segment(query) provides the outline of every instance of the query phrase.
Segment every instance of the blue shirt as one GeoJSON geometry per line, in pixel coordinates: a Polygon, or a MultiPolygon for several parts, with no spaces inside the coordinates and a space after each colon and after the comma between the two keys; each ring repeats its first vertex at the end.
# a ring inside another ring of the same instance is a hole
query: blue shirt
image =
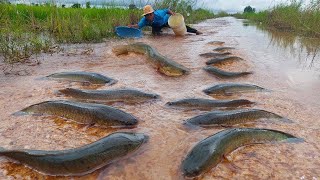
{"type": "Polygon", "coordinates": [[[138,24],[139,28],[140,29],[146,26],[159,27],[167,23],[170,16],[168,13],[169,11],[169,9],[160,9],[162,10],[158,10],[154,11],[154,18],[152,22],[150,22],[144,17],[142,18],[138,24]]]}

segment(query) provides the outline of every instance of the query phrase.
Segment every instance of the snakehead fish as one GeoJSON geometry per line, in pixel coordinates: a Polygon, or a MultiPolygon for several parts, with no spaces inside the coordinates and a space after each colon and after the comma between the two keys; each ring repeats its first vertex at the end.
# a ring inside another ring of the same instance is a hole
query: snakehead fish
{"type": "Polygon", "coordinates": [[[186,125],[193,125],[205,127],[208,126],[227,126],[244,123],[251,122],[257,120],[261,118],[274,119],[278,119],[284,122],[288,123],[292,123],[292,121],[277,114],[263,110],[257,109],[239,109],[241,110],[223,111],[213,111],[196,116],[185,121],[186,125]]]}
{"type": "Polygon", "coordinates": [[[196,177],[208,171],[216,166],[222,161],[223,157],[226,157],[230,153],[240,147],[252,144],[266,143],[271,142],[301,142],[304,140],[287,133],[275,130],[268,129],[250,128],[234,128],[221,131],[197,143],[187,155],[183,161],[181,167],[184,176],[191,178],[196,177]]]}
{"type": "Polygon", "coordinates": [[[237,107],[241,106],[250,105],[254,103],[250,101],[245,99],[227,100],[217,100],[198,98],[190,98],[188,99],[183,99],[166,103],[166,105],[170,106],[171,107],[179,107],[195,109],[205,109],[203,110],[218,108],[237,107]]]}
{"type": "Polygon", "coordinates": [[[120,45],[113,47],[112,51],[117,55],[126,54],[129,52],[132,52],[146,55],[148,59],[155,68],[160,72],[168,76],[179,76],[190,73],[190,70],[182,65],[162,55],[155,49],[149,45],[139,42],[135,43],[126,45],[120,45]]]}
{"type": "Polygon", "coordinates": [[[199,54],[199,56],[208,58],[223,57],[228,55],[232,55],[231,54],[230,52],[219,53],[215,53],[209,52],[210,53],[205,53],[199,54]]]}
{"type": "Polygon", "coordinates": [[[237,93],[241,93],[259,91],[267,91],[267,89],[261,87],[253,84],[235,83],[221,83],[223,84],[218,84],[203,90],[204,93],[210,95],[231,95],[237,93]]]}
{"type": "Polygon", "coordinates": [[[242,58],[235,56],[226,56],[224,57],[219,57],[208,60],[206,63],[208,65],[216,64],[228,61],[234,61],[243,60],[242,58]]]}
{"type": "Polygon", "coordinates": [[[86,124],[95,124],[105,126],[119,126],[136,125],[139,121],[132,115],[123,111],[110,106],[100,104],[88,103],[82,103],[69,101],[57,100],[55,101],[47,101],[32,105],[14,114],[14,115],[18,115],[26,113],[35,114],[40,114],[53,115],[69,119],[79,123],[86,124]]]}
{"type": "Polygon", "coordinates": [[[90,173],[127,155],[137,150],[148,140],[148,136],[138,133],[117,132],[109,135],[97,141],[87,145],[73,149],[52,151],[19,149],[15,150],[8,150],[0,147],[0,156],[4,156],[10,159],[18,162],[44,174],[50,175],[67,176],[77,176],[90,173]]]}
{"type": "Polygon", "coordinates": [[[93,101],[102,102],[116,102],[135,103],[142,102],[154,99],[159,99],[160,97],[159,95],[155,94],[148,93],[137,90],[131,89],[124,89],[102,90],[83,90],[70,88],[66,88],[66,89],[59,90],[59,92],[70,97],[81,100],[93,101]]]}
{"type": "Polygon", "coordinates": [[[207,66],[203,68],[203,69],[209,73],[217,76],[221,78],[230,78],[242,76],[251,74],[254,72],[231,72],[225,71],[215,67],[211,66],[207,66]]]}
{"type": "Polygon", "coordinates": [[[111,85],[116,83],[118,81],[116,80],[100,74],[91,72],[86,72],[80,71],[78,72],[64,72],[56,73],[46,76],[46,77],[55,79],[59,80],[63,80],[77,82],[88,82],[92,84],[107,84],[111,85]]]}

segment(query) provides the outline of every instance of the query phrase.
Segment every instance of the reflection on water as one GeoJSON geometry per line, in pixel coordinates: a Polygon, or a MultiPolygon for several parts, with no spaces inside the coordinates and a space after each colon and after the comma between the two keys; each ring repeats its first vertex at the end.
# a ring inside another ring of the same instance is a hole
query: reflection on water
{"type": "MultiPolygon", "coordinates": [[[[0,115],[1,119],[0,128],[0,146],[9,149],[25,149],[58,150],[74,148],[93,142],[113,132],[121,132],[126,131],[144,133],[150,136],[149,141],[143,149],[136,154],[111,164],[83,177],[77,177],[73,179],[129,179],[136,180],[141,179],[152,180],[183,179],[181,173],[181,162],[194,145],[201,140],[228,127],[188,129],[182,124],[185,120],[205,112],[196,110],[186,111],[165,107],[167,102],[185,98],[213,98],[204,94],[202,90],[220,83],[244,83],[255,84],[273,91],[267,92],[249,93],[226,97],[232,99],[247,99],[255,103],[252,108],[263,109],[280,115],[294,121],[292,124],[263,121],[258,121],[248,125],[239,125],[239,127],[251,127],[275,129],[289,133],[306,140],[306,142],[297,144],[292,143],[252,145],[237,149],[227,157],[231,163],[223,162],[203,175],[201,179],[309,179],[318,178],[320,173],[320,144],[320,125],[319,116],[320,98],[319,94],[320,86],[317,56],[311,69],[301,68],[300,58],[294,54],[299,53],[300,43],[295,39],[294,52],[276,43],[266,31],[257,30],[254,26],[243,26],[242,21],[231,18],[221,18],[208,20],[193,26],[205,34],[198,36],[190,33],[184,37],[175,37],[171,31],[166,32],[160,37],[145,36],[139,40],[154,47],[163,55],[191,69],[190,75],[173,78],[162,75],[149,65],[145,56],[132,53],[116,57],[111,50],[114,45],[127,44],[128,40],[118,40],[92,45],[92,53],[85,55],[78,53],[67,56],[62,54],[44,55],[40,65],[36,66],[23,65],[14,67],[13,71],[23,69],[28,72],[23,76],[11,74],[6,76],[0,73],[0,115]],[[66,99],[56,95],[55,91],[67,88],[109,90],[107,89],[132,88],[147,92],[151,92],[161,95],[161,100],[136,104],[115,103],[113,106],[133,115],[139,119],[139,123],[136,128],[128,129],[111,129],[94,126],[85,126],[59,118],[47,116],[24,116],[14,117],[10,115],[30,105],[44,101],[66,99]],[[204,71],[205,62],[210,59],[198,55],[210,52],[215,48],[220,46],[233,47],[232,55],[242,57],[243,61],[219,65],[224,69],[230,71],[239,71],[244,70],[253,71],[253,75],[231,79],[220,79],[204,71]],[[65,71],[86,71],[99,73],[117,79],[118,83],[111,86],[92,87],[74,83],[41,80],[37,79],[53,73],[65,71]],[[208,43],[214,41],[224,41],[224,45],[213,45],[208,43]]],[[[33,170],[9,161],[0,156],[0,179],[65,179],[61,177],[56,177],[43,175],[33,170]]],[[[302,59],[308,54],[303,49],[302,59]]]]}
{"type": "MultiPolygon", "coordinates": [[[[269,36],[270,42],[273,46],[279,46],[283,48],[289,49],[291,53],[295,56],[298,56],[299,58],[300,63],[306,68],[311,68],[315,66],[315,63],[320,63],[320,57],[319,53],[320,49],[320,39],[318,38],[301,37],[294,33],[275,30],[273,29],[267,29],[262,26],[257,25],[256,27],[260,30],[264,32],[269,36]],[[314,62],[317,61],[319,62],[314,62]]],[[[249,26],[250,24],[250,23],[244,21],[243,26],[249,26]]],[[[252,26],[253,24],[251,23],[252,26]]]]}

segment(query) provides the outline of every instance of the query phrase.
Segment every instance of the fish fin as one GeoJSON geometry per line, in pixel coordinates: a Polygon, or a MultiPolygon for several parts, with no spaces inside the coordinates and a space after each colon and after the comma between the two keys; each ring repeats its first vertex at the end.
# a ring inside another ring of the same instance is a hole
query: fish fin
{"type": "Polygon", "coordinates": [[[84,126],[85,131],[86,130],[87,130],[95,125],[95,123],[91,123],[84,126]]]}
{"type": "Polygon", "coordinates": [[[223,124],[219,126],[222,126],[220,127],[226,128],[230,128],[234,126],[230,125],[223,124]]]}
{"type": "Polygon", "coordinates": [[[302,138],[289,138],[285,140],[287,141],[285,142],[294,143],[301,143],[306,141],[302,138]]]}
{"type": "Polygon", "coordinates": [[[14,116],[21,116],[29,114],[28,113],[23,111],[19,111],[12,114],[14,116]]]}
{"type": "Polygon", "coordinates": [[[185,120],[183,123],[184,127],[189,130],[194,130],[202,128],[201,127],[188,122],[185,120]]]}
{"type": "Polygon", "coordinates": [[[293,121],[287,118],[281,118],[280,121],[287,123],[295,123],[293,121]]]}
{"type": "Polygon", "coordinates": [[[226,163],[226,164],[229,168],[227,169],[229,169],[233,172],[236,172],[241,169],[241,168],[236,165],[225,155],[223,155],[222,161],[226,163]]]}
{"type": "Polygon", "coordinates": [[[0,153],[6,151],[6,149],[2,147],[0,147],[0,153]]]}
{"type": "Polygon", "coordinates": [[[83,85],[81,86],[90,86],[91,84],[91,83],[87,81],[85,82],[80,83],[83,85]]]}
{"type": "Polygon", "coordinates": [[[115,84],[119,81],[118,80],[112,79],[112,81],[111,79],[109,83],[106,83],[110,86],[115,84]]]}
{"type": "Polygon", "coordinates": [[[232,96],[234,94],[232,92],[224,91],[224,94],[227,96],[232,96]]]}
{"type": "Polygon", "coordinates": [[[43,77],[41,77],[35,78],[36,81],[49,80],[51,78],[47,76],[43,77]]]}

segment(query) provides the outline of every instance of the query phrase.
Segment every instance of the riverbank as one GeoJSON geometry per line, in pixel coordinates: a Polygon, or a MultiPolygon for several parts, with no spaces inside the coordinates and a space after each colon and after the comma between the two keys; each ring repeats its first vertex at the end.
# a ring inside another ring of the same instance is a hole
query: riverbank
{"type": "Polygon", "coordinates": [[[256,13],[251,13],[235,14],[234,16],[238,18],[247,19],[258,23],[263,26],[270,29],[274,29],[280,31],[284,31],[293,32],[301,36],[310,37],[320,38],[320,6],[320,2],[311,2],[307,5],[303,5],[301,2],[297,2],[293,1],[290,5],[286,5],[282,4],[276,6],[269,10],[264,11],[256,13]]]}
{"type": "MultiPolygon", "coordinates": [[[[30,58],[31,55],[38,54],[45,52],[53,52],[52,47],[64,43],[94,43],[101,42],[107,38],[115,38],[114,27],[121,25],[127,25],[133,23],[138,23],[141,17],[142,9],[132,8],[107,7],[105,8],[64,8],[49,4],[37,6],[35,5],[20,5],[0,4],[0,55],[2,55],[7,63],[23,62],[30,58]]],[[[186,23],[195,23],[213,17],[213,13],[207,10],[199,9],[193,9],[191,5],[187,4],[183,6],[178,2],[173,11],[182,13],[185,17],[186,23]]]]}

